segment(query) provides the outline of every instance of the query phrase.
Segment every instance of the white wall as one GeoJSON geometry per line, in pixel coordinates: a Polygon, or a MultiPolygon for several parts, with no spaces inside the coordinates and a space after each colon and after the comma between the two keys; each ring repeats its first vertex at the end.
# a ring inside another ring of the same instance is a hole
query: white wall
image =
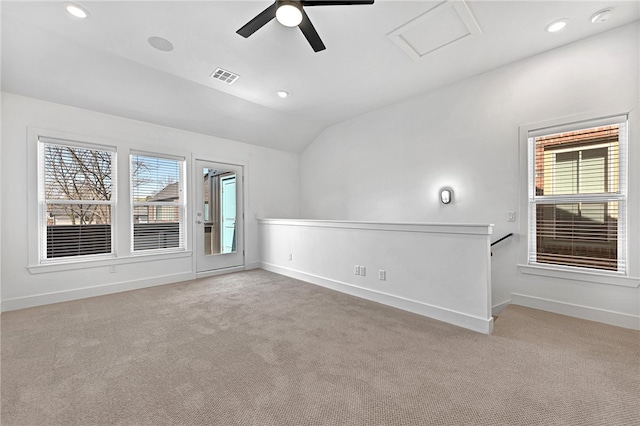
{"type": "MultiPolygon", "coordinates": [[[[34,268],[29,269],[29,254],[37,244],[37,234],[30,225],[29,218],[33,216],[28,209],[36,196],[33,184],[36,178],[37,159],[29,155],[28,128],[37,128],[72,134],[82,138],[99,139],[117,147],[126,160],[130,149],[184,156],[189,166],[192,155],[208,160],[245,165],[246,256],[245,263],[248,267],[257,267],[259,259],[258,246],[257,216],[298,217],[298,199],[299,159],[297,155],[209,136],[151,124],[15,95],[2,93],[2,182],[1,241],[2,263],[1,277],[2,287],[2,304],[5,309],[11,309],[194,278],[194,262],[190,250],[186,255],[117,260],[117,273],[109,273],[108,261],[87,268],[49,272],[34,268]]],[[[187,235],[191,235],[193,219],[189,217],[187,235]]],[[[128,231],[124,225],[121,236],[125,239],[128,231]]],[[[193,200],[193,191],[187,195],[193,200]]],[[[126,190],[127,182],[121,182],[126,190]]]]}
{"type": "MultiPolygon", "coordinates": [[[[494,223],[494,239],[510,232],[519,233],[522,219],[526,221],[526,211],[520,210],[521,185],[519,170],[519,126],[594,111],[627,111],[638,107],[639,81],[639,31],[636,23],[518,62],[458,83],[355,118],[328,128],[301,154],[301,217],[315,219],[364,220],[404,222],[494,223]],[[437,200],[438,189],[446,184],[455,190],[455,203],[444,207],[437,200]],[[509,210],[517,212],[517,222],[506,222],[506,215],[509,210]]],[[[509,302],[513,293],[519,294],[517,302],[640,329],[640,289],[527,275],[518,271],[518,245],[527,241],[521,233],[494,248],[492,273],[493,305],[509,302]]],[[[639,221],[640,177],[637,172],[640,167],[637,119],[631,131],[630,181],[635,185],[631,195],[630,259],[632,276],[640,277],[639,221]]]]}
{"type": "Polygon", "coordinates": [[[259,221],[262,268],[346,293],[416,313],[490,335],[492,330],[490,260],[489,236],[492,230],[491,225],[468,224],[457,225],[359,222],[265,219],[259,221]],[[386,279],[381,280],[378,273],[385,270],[386,279]],[[353,271],[356,265],[359,269],[358,275],[353,271]]]}
{"type": "MultiPolygon", "coordinates": [[[[1,301],[2,299],[2,273],[1,275],[2,267],[2,244],[0,243],[0,315],[2,311],[1,301]]],[[[0,224],[2,223],[2,207],[3,193],[2,184],[3,180],[2,176],[3,174],[2,169],[0,169],[0,224]]],[[[2,113],[2,94],[0,91],[0,139],[1,137],[1,133],[2,125],[1,121],[2,113]]],[[[2,154],[3,148],[0,142],[0,166],[2,163],[2,154]]],[[[0,2],[0,22],[2,18],[2,5],[0,2]]],[[[0,225],[0,242],[2,241],[2,228],[0,225]]],[[[2,81],[1,68],[2,70],[0,58],[0,81],[2,81]]],[[[1,40],[1,30],[0,33],[0,46],[2,45],[1,40]]]]}

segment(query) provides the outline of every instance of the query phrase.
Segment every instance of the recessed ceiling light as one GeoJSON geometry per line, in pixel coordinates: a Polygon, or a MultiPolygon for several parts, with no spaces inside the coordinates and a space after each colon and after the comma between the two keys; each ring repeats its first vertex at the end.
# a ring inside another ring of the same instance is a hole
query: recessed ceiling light
{"type": "Polygon", "coordinates": [[[148,43],[153,47],[161,51],[168,52],[173,50],[174,48],[173,44],[169,41],[163,38],[154,36],[149,38],[148,39],[148,43]]]}
{"type": "Polygon", "coordinates": [[[565,28],[569,20],[565,19],[561,19],[553,22],[546,26],[545,30],[552,33],[560,31],[565,28]]]}
{"type": "Polygon", "coordinates": [[[604,9],[595,13],[591,18],[591,22],[595,24],[603,22],[609,19],[612,15],[612,9],[604,9]]]}
{"type": "Polygon", "coordinates": [[[281,98],[285,98],[289,96],[289,92],[283,90],[279,90],[278,92],[277,90],[277,95],[281,98]]]}
{"type": "Polygon", "coordinates": [[[68,13],[75,17],[80,19],[84,19],[88,17],[88,11],[82,7],[76,4],[70,3],[66,3],[65,7],[68,13]]]}

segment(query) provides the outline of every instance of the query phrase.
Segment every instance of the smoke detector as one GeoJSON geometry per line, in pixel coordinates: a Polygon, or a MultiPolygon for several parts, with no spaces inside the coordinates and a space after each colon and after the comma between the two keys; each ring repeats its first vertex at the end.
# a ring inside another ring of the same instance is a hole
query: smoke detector
{"type": "Polygon", "coordinates": [[[595,13],[591,18],[591,22],[595,24],[604,22],[609,19],[612,15],[612,10],[610,9],[604,9],[595,13]]]}

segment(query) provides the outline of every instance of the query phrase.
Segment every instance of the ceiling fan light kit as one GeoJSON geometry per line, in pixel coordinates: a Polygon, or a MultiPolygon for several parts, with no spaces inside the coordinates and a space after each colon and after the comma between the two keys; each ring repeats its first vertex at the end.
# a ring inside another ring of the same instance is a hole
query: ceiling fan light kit
{"type": "Polygon", "coordinates": [[[294,27],[299,25],[302,21],[303,16],[301,6],[299,2],[291,1],[282,1],[279,5],[276,10],[276,18],[279,23],[287,27],[294,27]]]}
{"type": "Polygon", "coordinates": [[[272,4],[237,31],[238,34],[246,38],[250,36],[259,29],[275,18],[283,25],[289,27],[293,27],[298,26],[315,52],[326,50],[325,46],[306,13],[303,7],[320,6],[368,5],[375,3],[374,0],[350,0],[338,1],[330,0],[326,1],[318,0],[276,0],[272,4]]]}

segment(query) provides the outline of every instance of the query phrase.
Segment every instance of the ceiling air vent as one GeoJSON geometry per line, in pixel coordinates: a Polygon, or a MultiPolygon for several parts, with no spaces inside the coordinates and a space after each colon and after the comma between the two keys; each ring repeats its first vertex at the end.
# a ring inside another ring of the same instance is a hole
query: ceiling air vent
{"type": "Polygon", "coordinates": [[[217,68],[211,75],[212,78],[217,79],[224,82],[228,84],[231,84],[235,82],[239,77],[240,76],[236,74],[226,70],[219,68],[217,68]]]}

